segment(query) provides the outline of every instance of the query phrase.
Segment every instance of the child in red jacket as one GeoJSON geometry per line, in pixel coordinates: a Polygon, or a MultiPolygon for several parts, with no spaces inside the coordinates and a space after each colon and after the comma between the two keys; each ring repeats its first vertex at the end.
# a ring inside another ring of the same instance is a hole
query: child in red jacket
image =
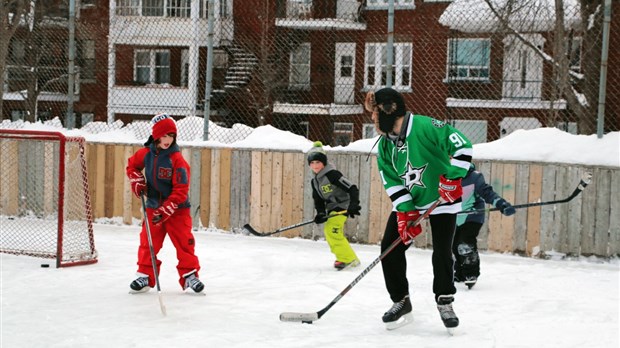
{"type": "MultiPolygon", "coordinates": [[[[192,222],[189,210],[190,204],[188,199],[190,167],[182,155],[176,142],[177,130],[175,122],[168,114],[158,114],[152,120],[152,136],[142,149],[138,150],[128,161],[126,172],[131,184],[132,191],[137,197],[146,194],[146,212],[148,220],[143,222],[140,237],[140,245],[138,251],[138,263],[137,277],[130,285],[132,292],[142,292],[150,290],[155,284],[155,280],[145,224],[149,223],[154,252],[157,256],[167,233],[175,248],[178,262],[179,283],[184,290],[190,288],[197,293],[203,292],[204,284],[197,278],[200,268],[199,261],[194,253],[195,241],[192,231],[192,222]]],[[[158,275],[161,261],[156,260],[158,275]]]]}

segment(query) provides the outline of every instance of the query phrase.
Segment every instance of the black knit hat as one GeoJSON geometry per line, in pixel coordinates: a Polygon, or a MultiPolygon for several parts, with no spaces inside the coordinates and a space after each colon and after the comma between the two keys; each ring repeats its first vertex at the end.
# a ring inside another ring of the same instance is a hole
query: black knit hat
{"type": "Polygon", "coordinates": [[[313,147],[308,151],[307,160],[309,165],[312,161],[313,161],[317,160],[321,162],[325,165],[327,165],[327,157],[325,152],[322,146],[324,145],[319,141],[317,141],[313,143],[313,147]]]}
{"type": "Polygon", "coordinates": [[[378,107],[380,116],[389,115],[398,117],[406,115],[406,109],[404,101],[402,94],[395,90],[391,88],[387,87],[388,88],[383,88],[377,91],[374,96],[376,105],[378,107]]]}

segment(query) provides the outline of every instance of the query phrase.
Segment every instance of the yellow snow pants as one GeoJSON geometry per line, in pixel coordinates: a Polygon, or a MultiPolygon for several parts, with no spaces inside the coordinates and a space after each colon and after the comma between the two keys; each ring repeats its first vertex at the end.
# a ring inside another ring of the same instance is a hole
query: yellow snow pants
{"type": "Polygon", "coordinates": [[[336,215],[331,217],[325,222],[324,229],[324,235],[332,253],[336,256],[336,261],[347,263],[349,263],[357,259],[357,257],[350,245],[344,234],[344,226],[347,219],[347,215],[336,215]]]}

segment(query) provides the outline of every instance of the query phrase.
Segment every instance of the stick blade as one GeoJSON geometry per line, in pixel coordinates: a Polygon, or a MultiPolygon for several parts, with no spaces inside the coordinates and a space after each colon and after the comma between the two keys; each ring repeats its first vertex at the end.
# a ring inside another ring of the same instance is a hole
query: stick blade
{"type": "Polygon", "coordinates": [[[243,230],[244,229],[251,234],[257,236],[262,236],[264,235],[254,229],[250,224],[246,224],[243,226],[243,230]]]}
{"type": "Polygon", "coordinates": [[[284,312],[280,314],[280,321],[293,322],[311,323],[319,319],[318,313],[306,313],[288,312],[284,312]]]}

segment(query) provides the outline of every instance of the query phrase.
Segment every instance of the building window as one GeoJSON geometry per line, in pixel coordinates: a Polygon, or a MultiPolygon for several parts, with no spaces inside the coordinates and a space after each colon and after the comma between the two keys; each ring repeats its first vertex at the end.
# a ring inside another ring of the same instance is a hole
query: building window
{"type": "Polygon", "coordinates": [[[135,59],[134,80],[140,84],[166,84],[170,83],[170,52],[167,50],[137,50],[135,54],[135,59]]]}
{"type": "MultiPolygon", "coordinates": [[[[367,43],[365,50],[365,63],[364,84],[366,89],[373,89],[387,86],[387,45],[384,43],[367,43]]],[[[410,89],[412,64],[412,43],[395,43],[393,47],[394,49],[393,55],[394,59],[392,73],[392,87],[396,89],[410,89]]]]}
{"type": "Polygon", "coordinates": [[[167,6],[166,11],[167,17],[172,17],[189,18],[191,14],[191,0],[167,0],[167,6]]]}
{"type": "Polygon", "coordinates": [[[374,138],[379,135],[373,122],[369,124],[365,123],[364,125],[363,123],[363,138],[365,139],[374,138]]]}
{"type": "Polygon", "coordinates": [[[303,43],[290,53],[290,59],[289,89],[310,89],[310,58],[311,48],[310,43],[303,43]]]}
{"type": "Polygon", "coordinates": [[[153,16],[160,17],[164,15],[164,0],[142,0],[142,15],[145,16],[153,16]]]}
{"type": "Polygon", "coordinates": [[[140,0],[116,0],[116,14],[123,16],[138,16],[141,14],[140,5],[140,0]]]}
{"type": "Polygon", "coordinates": [[[490,68],[490,39],[448,39],[448,45],[447,80],[488,80],[490,68]]]}
{"type": "Polygon", "coordinates": [[[581,72],[581,61],[582,41],[581,37],[576,37],[578,38],[574,38],[570,41],[570,45],[568,48],[569,65],[571,70],[577,72],[581,72]]]}
{"type": "MultiPolygon", "coordinates": [[[[390,0],[367,0],[367,4],[366,5],[368,9],[387,9],[389,4],[390,0]]],[[[393,0],[395,9],[402,8],[414,8],[414,0],[393,0]]]]}
{"type": "Polygon", "coordinates": [[[79,42],[78,51],[79,62],[80,70],[80,80],[95,80],[95,40],[83,40],[79,42]]]}
{"type": "Polygon", "coordinates": [[[11,41],[10,50],[10,55],[11,61],[17,64],[20,64],[23,60],[25,56],[25,46],[23,41],[15,40],[15,39],[11,41]]]}
{"type": "Polygon", "coordinates": [[[333,128],[333,132],[334,146],[345,146],[349,144],[353,139],[353,123],[348,123],[334,122],[333,128]]]}

